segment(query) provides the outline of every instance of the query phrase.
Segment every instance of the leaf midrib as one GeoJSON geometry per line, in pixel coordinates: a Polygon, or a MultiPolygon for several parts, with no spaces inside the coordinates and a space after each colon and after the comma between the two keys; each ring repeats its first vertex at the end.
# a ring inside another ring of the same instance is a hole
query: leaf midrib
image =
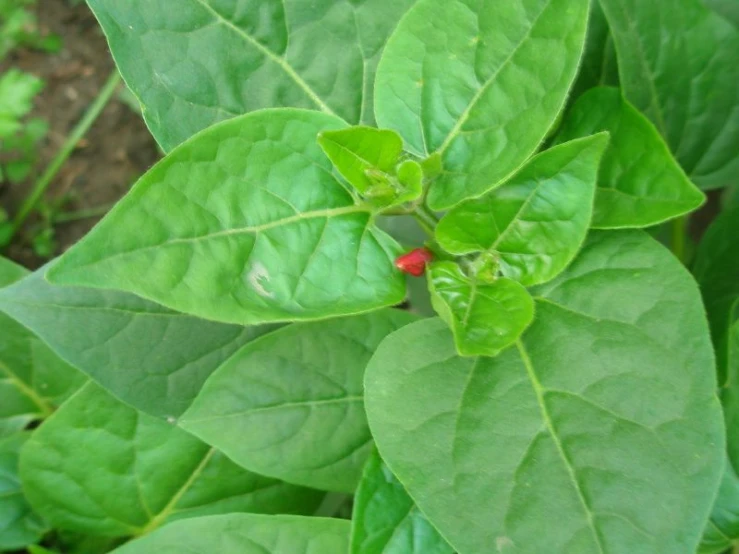
{"type": "Polygon", "coordinates": [[[204,0],[193,0],[205,9],[219,22],[230,29],[259,51],[266,57],[278,65],[308,96],[323,112],[339,117],[318,95],[287,61],[284,56],[280,56],[268,49],[248,33],[225,18],[213,8],[204,0]]]}
{"type": "Polygon", "coordinates": [[[531,33],[538,23],[541,17],[551,5],[552,0],[548,0],[534,19],[524,35],[509,55],[489,78],[485,82],[475,94],[439,148],[438,148],[431,154],[436,153],[442,154],[459,134],[464,124],[465,124],[476,104],[489,88],[497,79],[500,74],[508,65],[526,41],[531,37],[531,33]]]}
{"type": "Polygon", "coordinates": [[[530,358],[521,339],[516,342],[519,354],[525,368],[540,408],[542,417],[550,436],[570,478],[571,483],[582,506],[587,523],[598,549],[599,554],[605,554],[605,549],[595,526],[593,512],[585,496],[578,480],[576,471],[571,461],[557,432],[544,397],[544,388],[537,376],[530,358]]]}

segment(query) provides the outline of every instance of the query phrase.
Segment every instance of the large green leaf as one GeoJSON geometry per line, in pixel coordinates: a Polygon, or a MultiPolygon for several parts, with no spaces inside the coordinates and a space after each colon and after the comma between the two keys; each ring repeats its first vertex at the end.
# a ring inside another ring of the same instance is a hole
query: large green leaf
{"type": "Polygon", "coordinates": [[[695,263],[694,272],[700,284],[710,323],[717,355],[720,392],[726,422],[728,459],[725,477],[703,540],[702,552],[718,552],[721,546],[728,548],[734,541],[739,540],[739,479],[736,474],[739,463],[739,206],[726,211],[718,217],[708,229],[699,246],[695,263]]]}
{"type": "Polygon", "coordinates": [[[152,534],[127,544],[114,551],[115,554],[182,554],[185,550],[189,554],[345,554],[348,548],[350,528],[349,522],[337,519],[313,518],[282,515],[271,516],[248,514],[230,514],[217,516],[204,517],[168,525],[152,534]]]}
{"type": "Polygon", "coordinates": [[[397,310],[383,310],[364,315],[315,323],[291,325],[257,340],[241,349],[209,378],[200,394],[180,420],[182,427],[222,451],[239,464],[251,470],[295,483],[328,490],[353,492],[360,478],[363,466],[372,446],[363,405],[363,377],[366,364],[384,337],[415,319],[411,314],[397,310]]]}
{"type": "Polygon", "coordinates": [[[0,291],[0,309],[20,322],[39,336],[58,354],[122,400],[147,413],[164,418],[176,418],[186,410],[209,375],[240,347],[274,328],[269,326],[244,327],[207,321],[175,312],[125,292],[53,285],[44,279],[46,269],[42,268],[22,281],[0,291]]]}
{"type": "Polygon", "coordinates": [[[433,209],[447,208],[467,198],[481,195],[507,179],[537,148],[559,113],[576,73],[584,42],[589,0],[524,0],[517,2],[482,2],[470,0],[420,0],[405,16],[388,42],[378,67],[375,110],[379,126],[397,130],[403,137],[409,150],[423,157],[436,153],[442,156],[443,171],[430,189],[429,202],[433,209]]]}
{"type": "Polygon", "coordinates": [[[451,328],[457,350],[463,356],[495,356],[515,342],[534,319],[534,302],[526,289],[520,283],[504,277],[488,281],[482,280],[476,275],[467,276],[456,262],[438,262],[431,265],[427,272],[432,302],[435,309],[451,328]]]}
{"type": "Polygon", "coordinates": [[[739,66],[736,62],[736,53],[739,49],[739,31],[726,20],[708,9],[698,0],[600,0],[610,25],[616,45],[621,81],[626,97],[652,120],[687,173],[702,188],[714,188],[728,185],[739,171],[739,66]]]}
{"type": "Polygon", "coordinates": [[[392,474],[375,450],[368,460],[354,502],[350,554],[453,554],[453,550],[439,534],[415,505],[400,482],[392,474]]]}
{"type": "Polygon", "coordinates": [[[303,0],[178,0],[175,12],[170,0],[88,0],[105,32],[114,57],[128,85],[143,105],[145,118],[154,135],[165,150],[170,150],[197,132],[218,121],[262,108],[293,107],[314,109],[338,115],[350,123],[372,123],[372,95],[375,68],[387,36],[414,0],[317,0],[308,4],[303,0]]]}
{"type": "Polygon", "coordinates": [[[373,209],[357,201],[332,174],[332,166],[317,144],[317,135],[324,130],[341,128],[345,125],[335,117],[311,111],[286,109],[261,111],[214,126],[183,145],[152,169],[96,228],[47,272],[51,282],[129,291],[175,310],[218,321],[245,324],[290,320],[306,320],[363,312],[401,302],[405,293],[403,276],[392,265],[400,247],[375,226],[373,209]]]}
{"type": "Polygon", "coordinates": [[[567,141],[601,131],[609,131],[611,140],[601,163],[592,227],[602,228],[648,227],[695,210],[704,202],[705,196],[688,178],[672,156],[667,146],[653,125],[637,110],[623,98],[619,90],[614,88],[595,88],[583,95],[572,108],[561,129],[558,140],[567,141]]]}
{"type": "Polygon", "coordinates": [[[48,530],[48,526],[32,509],[25,498],[18,473],[18,460],[20,449],[30,435],[30,432],[22,432],[0,439],[0,552],[20,549],[39,541],[48,530]]]}
{"type": "Polygon", "coordinates": [[[665,249],[642,232],[594,233],[572,266],[556,280],[533,291],[537,298],[537,318],[517,346],[493,358],[464,358],[457,356],[450,333],[442,321],[429,319],[414,323],[387,337],[369,363],[365,379],[367,416],[381,455],[420,508],[459,553],[508,552],[562,554],[694,554],[723,470],[723,427],[717,398],[709,333],[695,281],[665,249]]]}
{"type": "Polygon", "coordinates": [[[608,141],[608,136],[604,133],[596,136],[570,142],[550,149],[535,157],[507,183],[481,198],[465,202],[452,209],[440,222],[436,230],[436,238],[447,251],[457,254],[485,251],[499,259],[501,273],[528,286],[551,280],[571,262],[585,239],[591,220],[599,163],[608,141]]]}
{"type": "Polygon", "coordinates": [[[88,383],[37,430],[21,451],[20,474],[30,504],[55,527],[94,535],[113,536],[139,535],[171,520],[232,512],[289,513],[311,513],[321,501],[321,493],[293,486],[243,470],[219,452],[172,425],[141,413],[116,400],[94,383],[88,383]]]}

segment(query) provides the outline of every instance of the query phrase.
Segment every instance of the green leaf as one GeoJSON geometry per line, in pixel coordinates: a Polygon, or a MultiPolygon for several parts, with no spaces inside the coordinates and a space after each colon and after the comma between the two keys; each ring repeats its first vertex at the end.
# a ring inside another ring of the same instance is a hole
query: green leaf
{"type": "MultiPolygon", "coordinates": [[[[32,421],[46,417],[60,404],[86,381],[85,377],[77,370],[58,357],[28,329],[4,314],[0,312],[0,387],[0,438],[25,428],[32,421]]],[[[25,271],[5,260],[0,263],[0,282],[7,282],[22,275],[25,271]]],[[[1,292],[7,291],[10,287],[6,287],[1,292]]]]}
{"type": "Polygon", "coordinates": [[[720,391],[727,431],[728,462],[720,491],[702,543],[702,552],[717,552],[721,544],[727,549],[739,536],[739,480],[736,469],[739,465],[739,206],[728,210],[715,219],[705,234],[699,246],[695,262],[694,273],[700,285],[710,324],[717,358],[720,391]]]}
{"type": "Polygon", "coordinates": [[[287,484],[243,470],[223,455],[176,427],[141,413],[116,400],[97,385],[90,382],[36,430],[21,452],[20,474],[30,504],[55,527],[94,535],[123,536],[142,534],[172,520],[239,511],[269,513],[311,513],[321,501],[321,493],[287,484]]]}
{"type": "Polygon", "coordinates": [[[430,187],[429,204],[435,210],[446,209],[467,198],[481,195],[508,179],[539,146],[562,108],[569,88],[576,74],[584,43],[589,0],[525,0],[518,2],[481,2],[470,0],[420,0],[403,18],[388,42],[377,71],[375,112],[379,126],[397,130],[405,140],[406,148],[421,157],[441,154],[443,171],[430,187]]]}
{"type": "Polygon", "coordinates": [[[393,131],[376,129],[368,127],[352,127],[335,131],[324,131],[318,135],[318,142],[325,153],[344,178],[360,193],[365,194],[376,184],[367,174],[368,170],[377,170],[389,175],[394,173],[394,169],[403,150],[402,138],[393,131]]]}
{"type": "Polygon", "coordinates": [[[396,479],[374,450],[367,462],[354,502],[350,554],[453,554],[453,550],[439,534],[415,505],[400,482],[396,479]]]}
{"type": "Polygon", "coordinates": [[[712,513],[705,530],[697,554],[721,554],[729,550],[733,546],[733,541],[739,538],[739,477],[730,459],[727,463],[712,513]]]}
{"type": "MultiPolygon", "coordinates": [[[[707,230],[699,246],[693,270],[695,276],[700,285],[710,324],[712,335],[716,349],[719,374],[719,383],[724,387],[731,378],[729,373],[733,342],[731,330],[733,325],[739,321],[739,205],[722,213],[707,230]]],[[[739,449],[736,456],[739,463],[739,449]]]]}
{"type": "Polygon", "coordinates": [[[498,278],[491,282],[484,282],[474,276],[468,277],[455,262],[438,262],[431,265],[427,271],[432,302],[436,310],[452,329],[457,350],[462,356],[495,356],[516,341],[534,319],[534,302],[528,292],[521,284],[506,278],[498,278]]]}
{"type": "Polygon", "coordinates": [[[0,75],[0,138],[8,138],[16,132],[21,129],[22,124],[20,120],[30,112],[33,106],[33,99],[42,89],[44,85],[42,80],[32,75],[16,69],[11,69],[0,75]]]}
{"type": "Polygon", "coordinates": [[[317,0],[309,4],[302,0],[254,0],[247,2],[220,0],[179,0],[176,13],[172,13],[170,0],[89,0],[89,4],[105,31],[111,50],[125,80],[142,105],[148,126],[165,151],[170,150],[197,132],[219,121],[263,108],[288,107],[308,108],[335,114],[353,124],[372,124],[372,96],[375,68],[387,37],[414,0],[317,0]]]}
{"type": "Polygon", "coordinates": [[[705,189],[721,187],[731,182],[739,171],[739,110],[735,109],[739,101],[739,68],[735,54],[739,49],[739,31],[726,20],[709,10],[698,0],[601,0],[616,43],[621,81],[626,97],[653,122],[686,172],[696,184],[705,189]]]}
{"type": "Polygon", "coordinates": [[[0,256],[0,287],[5,287],[21,279],[29,273],[26,269],[6,258],[0,256]]]}
{"type": "Polygon", "coordinates": [[[225,122],[198,135],[156,165],[91,233],[63,256],[46,274],[52,282],[128,291],[181,312],[228,323],[250,324],[291,320],[307,320],[359,313],[400,303],[405,295],[403,275],[392,265],[400,246],[375,226],[372,208],[357,201],[332,174],[332,167],[315,140],[319,132],[345,126],[339,119],[317,112],[287,109],[262,111],[225,122]]]}
{"type": "Polygon", "coordinates": [[[115,550],[113,554],[182,554],[185,548],[188,554],[279,554],[344,554],[348,549],[350,528],[349,522],[337,519],[298,517],[285,515],[268,516],[249,514],[231,514],[216,516],[204,517],[168,525],[149,536],[138,539],[115,550]]]}
{"type": "Polygon", "coordinates": [[[618,86],[618,68],[614,42],[605,16],[598,0],[591,0],[586,43],[578,75],[569,97],[573,100],[578,98],[590,88],[607,85],[618,86]]]}
{"type": "Polygon", "coordinates": [[[45,267],[16,284],[0,291],[0,309],[33,331],[60,356],[74,365],[120,399],[149,414],[166,419],[177,418],[187,409],[209,375],[243,345],[275,328],[271,326],[244,327],[207,321],[175,312],[125,292],[53,285],[44,279],[45,267]]]}
{"type": "Polygon", "coordinates": [[[703,0],[704,4],[718,13],[734,24],[737,27],[739,27],[739,4],[734,0],[703,0]]]}
{"type": "Polygon", "coordinates": [[[599,162],[608,142],[607,134],[603,133],[589,138],[573,141],[550,149],[536,156],[508,182],[480,199],[468,201],[453,208],[440,222],[436,230],[436,237],[442,247],[451,253],[460,254],[483,251],[499,257],[502,274],[529,286],[551,280],[571,262],[585,239],[591,219],[599,162]]]}
{"type": "Polygon", "coordinates": [[[21,549],[39,541],[48,530],[48,526],[32,509],[25,498],[18,474],[18,460],[20,449],[30,435],[30,432],[22,432],[0,439],[0,551],[21,549]]]}
{"type": "Polygon", "coordinates": [[[328,490],[353,492],[360,478],[363,466],[372,446],[363,406],[363,378],[365,366],[377,346],[385,336],[415,319],[410,313],[396,310],[382,310],[365,315],[314,323],[292,325],[265,336],[244,347],[215,372],[179,423],[184,429],[217,448],[247,469],[295,483],[328,490]]]}
{"type": "Polygon", "coordinates": [[[611,140],[601,162],[593,220],[593,227],[604,228],[645,227],[655,225],[695,210],[705,201],[705,196],[688,178],[673,157],[657,130],[643,115],[624,99],[617,88],[596,88],[583,95],[572,108],[563,125],[557,140],[562,142],[590,135],[595,132],[606,131],[610,132],[611,140]]]}
{"type": "Polygon", "coordinates": [[[450,331],[442,321],[429,319],[414,323],[387,337],[368,365],[365,379],[367,416],[381,455],[429,519],[460,554],[508,551],[556,554],[694,554],[723,471],[723,427],[715,390],[712,349],[696,283],[668,251],[642,232],[595,232],[575,261],[558,279],[534,290],[538,317],[517,345],[494,358],[465,358],[457,356],[450,331]]]}

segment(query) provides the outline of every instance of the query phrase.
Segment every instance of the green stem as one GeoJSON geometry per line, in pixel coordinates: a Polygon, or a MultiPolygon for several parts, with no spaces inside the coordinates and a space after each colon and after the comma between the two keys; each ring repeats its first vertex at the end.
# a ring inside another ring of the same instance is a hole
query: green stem
{"type": "Polygon", "coordinates": [[[428,235],[433,238],[435,234],[435,230],[438,220],[434,214],[424,206],[419,206],[414,210],[413,215],[419,224],[428,235]]]}
{"type": "Polygon", "coordinates": [[[672,220],[672,239],[671,241],[673,254],[676,256],[681,263],[685,264],[686,260],[686,242],[688,218],[687,216],[682,216],[672,220]]]}
{"type": "Polygon", "coordinates": [[[13,221],[12,233],[8,240],[17,232],[32,212],[61,168],[75,149],[80,141],[89,130],[115,93],[121,81],[118,71],[114,70],[111,74],[95,100],[83,117],[74,128],[61,148],[44,172],[36,182],[31,192],[24,200],[13,221]]]}
{"type": "Polygon", "coordinates": [[[67,223],[85,219],[99,217],[105,215],[112,208],[114,204],[109,204],[92,208],[68,212],[59,213],[53,217],[53,223],[67,223]]]}

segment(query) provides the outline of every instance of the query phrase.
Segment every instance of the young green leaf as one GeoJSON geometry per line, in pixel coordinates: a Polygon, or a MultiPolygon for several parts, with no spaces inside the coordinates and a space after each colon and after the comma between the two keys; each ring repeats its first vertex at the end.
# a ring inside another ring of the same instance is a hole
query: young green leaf
{"type": "Polygon", "coordinates": [[[457,350],[462,356],[495,356],[516,341],[534,319],[534,301],[524,287],[515,281],[505,278],[498,278],[491,282],[482,282],[474,276],[468,277],[455,262],[438,262],[431,265],[428,271],[429,288],[433,305],[436,310],[452,329],[457,350]]]}
{"type": "Polygon", "coordinates": [[[470,0],[420,0],[404,17],[389,40],[377,71],[375,110],[379,126],[397,130],[405,141],[407,149],[422,157],[437,154],[442,157],[443,171],[430,187],[429,204],[435,211],[448,208],[467,198],[479,196],[506,180],[536,150],[560,111],[576,73],[584,43],[589,0],[527,0],[520,2],[474,2],[470,0]]]}
{"type": "Polygon", "coordinates": [[[318,142],[325,153],[342,176],[360,193],[365,194],[378,184],[368,174],[368,170],[374,170],[390,175],[394,173],[394,169],[403,150],[402,138],[393,131],[376,129],[368,127],[352,127],[333,131],[324,131],[318,135],[318,142]]]}
{"type": "Polygon", "coordinates": [[[621,81],[626,98],[647,115],[664,137],[673,153],[692,180],[704,189],[722,187],[732,181],[739,172],[739,112],[736,108],[739,98],[739,66],[736,62],[736,53],[739,49],[739,30],[723,18],[705,7],[700,0],[600,0],[606,15],[616,43],[621,81]]]}
{"type": "Polygon", "coordinates": [[[363,465],[371,449],[371,437],[367,426],[363,402],[363,377],[365,367],[375,349],[384,337],[415,319],[410,313],[396,310],[383,310],[360,316],[306,324],[291,325],[261,338],[241,349],[210,377],[191,407],[178,422],[183,428],[222,451],[236,462],[250,470],[290,482],[328,490],[353,492],[360,478],[363,465]]]}
{"type": "Polygon", "coordinates": [[[303,517],[284,515],[230,514],[204,517],[181,522],[176,522],[116,549],[113,554],[181,554],[185,551],[189,554],[318,554],[343,554],[348,550],[350,527],[349,521],[336,519],[303,517]]]}
{"type": "Polygon", "coordinates": [[[645,234],[637,232],[594,233],[574,263],[556,280],[535,290],[538,317],[516,346],[493,358],[459,358],[446,324],[428,318],[399,330],[383,341],[368,366],[365,378],[367,418],[382,457],[418,505],[459,554],[507,551],[556,554],[694,554],[723,471],[723,426],[715,389],[712,348],[700,298],[694,281],[669,252],[645,234]]]}
{"type": "Polygon", "coordinates": [[[400,303],[405,295],[404,278],[392,265],[400,246],[375,226],[373,208],[356,200],[332,174],[332,166],[315,140],[319,132],[345,127],[337,118],[314,111],[286,109],[261,111],[225,122],[201,133],[177,149],[146,174],[108,216],[88,236],[65,254],[49,271],[46,277],[57,283],[128,291],[182,312],[217,321],[244,324],[315,319],[359,313],[400,303]]]}
{"type": "Polygon", "coordinates": [[[89,0],[89,4],[103,28],[118,66],[131,90],[145,108],[143,113],[152,132],[165,151],[169,151],[197,132],[219,121],[263,108],[284,107],[308,108],[335,114],[353,124],[373,124],[372,97],[376,64],[388,35],[414,0],[376,0],[358,3],[350,0],[316,0],[307,5],[304,0],[251,0],[247,2],[215,2],[211,0],[178,0],[177,14],[171,13],[171,0],[89,0]]]}
{"type": "Polygon", "coordinates": [[[481,198],[465,202],[450,210],[437,226],[436,237],[440,245],[449,252],[456,254],[487,252],[498,257],[503,275],[529,286],[550,280],[566,268],[582,245],[590,225],[599,163],[608,142],[608,135],[604,133],[557,146],[536,156],[508,182],[481,198]]]}
{"type": "Polygon", "coordinates": [[[48,525],[32,509],[25,498],[18,473],[18,459],[20,450],[22,446],[30,436],[31,432],[20,432],[0,439],[0,552],[18,550],[25,548],[39,541],[48,530],[48,525]]]}
{"type": "Polygon", "coordinates": [[[423,186],[424,174],[423,167],[417,162],[413,160],[406,160],[397,166],[397,179],[402,190],[395,200],[396,204],[413,201],[419,198],[423,192],[423,186]]]}
{"type": "Polygon", "coordinates": [[[165,523],[178,519],[238,511],[269,513],[311,513],[320,502],[322,495],[316,491],[293,486],[243,470],[223,455],[176,427],[138,412],[115,399],[94,383],[89,383],[35,431],[21,452],[20,473],[26,494],[32,506],[55,527],[94,535],[126,536],[146,533],[165,523]]]}
{"type": "Polygon", "coordinates": [[[151,415],[167,419],[177,418],[187,409],[209,375],[243,345],[277,327],[273,326],[242,327],[204,320],[178,313],[125,292],[53,285],[43,278],[48,268],[44,267],[16,284],[0,291],[0,309],[35,333],[61,357],[74,365],[121,400],[151,415]]]}
{"type": "Polygon", "coordinates": [[[350,554],[453,554],[453,550],[414,504],[402,485],[389,470],[375,450],[367,461],[354,503],[353,510],[350,554]]]}
{"type": "Polygon", "coordinates": [[[606,131],[610,132],[611,140],[601,163],[593,219],[593,228],[648,227],[693,211],[704,202],[705,196],[688,178],[672,156],[667,146],[653,125],[623,97],[617,88],[597,88],[589,91],[576,102],[569,113],[558,135],[558,141],[566,141],[590,135],[595,132],[606,131]]]}

